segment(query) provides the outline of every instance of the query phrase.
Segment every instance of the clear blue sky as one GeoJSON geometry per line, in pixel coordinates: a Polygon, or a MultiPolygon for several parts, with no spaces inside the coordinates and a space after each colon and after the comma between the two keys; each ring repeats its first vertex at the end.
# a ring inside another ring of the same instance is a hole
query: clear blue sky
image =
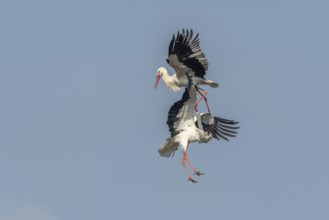
{"type": "Polygon", "coordinates": [[[328,100],[329,62],[329,1],[323,1],[256,0],[248,1],[93,1],[66,1],[27,1],[1,0],[0,5],[0,176],[0,219],[8,220],[139,219],[223,219],[228,220],[329,219],[329,140],[329,104],[328,100]],[[189,149],[189,159],[206,175],[199,178],[199,184],[189,184],[180,162],[182,153],[178,151],[173,159],[161,158],[156,151],[169,135],[166,120],[169,107],[182,96],[169,91],[162,82],[154,92],[153,85],[157,68],[161,66],[168,67],[165,60],[170,39],[180,28],[191,28],[200,33],[201,46],[210,63],[206,77],[220,83],[219,89],[209,89],[209,103],[215,115],[240,121],[239,135],[230,142],[212,141],[207,144],[192,144],[189,149]]]}

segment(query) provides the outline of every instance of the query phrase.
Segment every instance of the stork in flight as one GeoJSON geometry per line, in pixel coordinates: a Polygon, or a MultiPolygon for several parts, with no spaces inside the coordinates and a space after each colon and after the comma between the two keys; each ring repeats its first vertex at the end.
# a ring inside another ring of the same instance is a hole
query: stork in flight
{"type": "Polygon", "coordinates": [[[233,130],[240,128],[232,126],[239,122],[234,121],[211,116],[209,113],[196,113],[196,117],[194,114],[194,108],[197,98],[197,87],[193,81],[194,77],[190,77],[188,86],[183,94],[182,99],[173,104],[169,110],[167,122],[171,135],[161,147],[158,151],[161,156],[168,157],[173,156],[179,145],[182,147],[183,153],[182,161],[181,162],[188,176],[188,180],[194,183],[198,182],[192,178],[185,164],[185,161],[197,176],[204,175],[199,170],[195,169],[188,159],[187,152],[189,143],[192,143],[197,141],[201,143],[206,143],[213,138],[220,139],[220,138],[228,140],[228,137],[234,137],[237,132],[233,130]]]}
{"type": "MultiPolygon", "coordinates": [[[[183,28],[182,33],[178,32],[176,36],[174,35],[169,45],[168,56],[166,60],[169,65],[175,70],[175,74],[170,76],[167,71],[165,67],[161,67],[157,70],[156,79],[154,85],[155,90],[161,77],[169,89],[175,92],[179,91],[181,87],[188,87],[188,79],[186,75],[187,73],[191,76],[194,76],[194,80],[195,84],[200,85],[208,85],[214,88],[220,86],[216,82],[209,80],[205,79],[206,70],[208,69],[208,62],[206,58],[199,45],[199,41],[198,34],[193,38],[193,33],[192,29],[185,31],[183,28]]],[[[209,113],[210,111],[209,106],[206,98],[207,92],[199,87],[198,88],[198,93],[202,96],[198,102],[197,100],[195,107],[203,99],[205,100],[209,113]],[[199,92],[203,90],[203,93],[199,92]]]]}

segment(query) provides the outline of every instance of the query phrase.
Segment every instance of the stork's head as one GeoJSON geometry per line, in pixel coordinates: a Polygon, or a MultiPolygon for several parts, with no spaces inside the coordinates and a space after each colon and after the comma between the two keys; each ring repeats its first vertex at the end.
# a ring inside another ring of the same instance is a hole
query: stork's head
{"type": "Polygon", "coordinates": [[[161,67],[157,70],[156,77],[154,85],[154,89],[156,89],[159,81],[162,76],[166,70],[164,67],[161,67]]]}

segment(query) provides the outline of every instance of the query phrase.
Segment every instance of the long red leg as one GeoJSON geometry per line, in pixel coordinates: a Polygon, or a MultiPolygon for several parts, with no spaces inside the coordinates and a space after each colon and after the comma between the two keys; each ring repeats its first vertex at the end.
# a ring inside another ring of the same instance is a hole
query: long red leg
{"type": "Polygon", "coordinates": [[[187,154],[187,151],[184,151],[183,154],[182,160],[181,162],[188,176],[188,181],[190,181],[194,183],[196,183],[199,181],[194,180],[189,173],[187,168],[185,164],[185,160],[186,161],[193,171],[195,175],[196,174],[198,176],[205,175],[199,171],[200,170],[195,169],[193,165],[189,162],[187,154]]]}
{"type": "Polygon", "coordinates": [[[199,171],[200,170],[195,169],[193,165],[189,162],[187,155],[186,153],[186,157],[185,160],[191,168],[193,170],[194,174],[196,174],[198,176],[205,175],[199,171]]]}
{"type": "MultiPolygon", "coordinates": [[[[194,107],[195,112],[198,112],[197,105],[196,103],[194,107]]],[[[198,96],[198,94],[196,94],[196,99],[198,96]]]]}
{"type": "MultiPolygon", "coordinates": [[[[187,155],[185,150],[183,154],[182,160],[181,162],[188,176],[188,181],[191,181],[192,183],[196,183],[199,181],[194,180],[190,174],[189,173],[187,168],[185,164],[186,158],[187,160],[187,155]]],[[[190,165],[189,161],[188,164],[190,165]]]]}
{"type": "Polygon", "coordinates": [[[211,112],[208,104],[207,97],[204,97],[205,102],[208,110],[208,112],[211,116],[211,112]]]}
{"type": "Polygon", "coordinates": [[[201,98],[196,102],[195,107],[194,107],[197,112],[197,107],[201,100],[204,99],[206,104],[206,106],[208,110],[209,114],[211,114],[211,113],[207,99],[206,94],[207,96],[207,92],[206,90],[202,90],[201,88],[198,88],[197,91],[201,96],[201,98]],[[199,90],[200,89],[204,92],[202,94],[199,90]]]}

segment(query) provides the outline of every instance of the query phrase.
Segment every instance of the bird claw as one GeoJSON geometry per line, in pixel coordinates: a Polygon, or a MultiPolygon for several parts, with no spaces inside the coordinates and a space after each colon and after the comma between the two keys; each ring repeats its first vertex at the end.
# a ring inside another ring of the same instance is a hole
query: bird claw
{"type": "Polygon", "coordinates": [[[199,182],[193,179],[194,178],[189,177],[187,181],[191,181],[193,183],[197,183],[199,182]]]}
{"type": "Polygon", "coordinates": [[[195,171],[194,174],[198,176],[204,175],[204,173],[202,173],[199,171],[195,171]]]}

